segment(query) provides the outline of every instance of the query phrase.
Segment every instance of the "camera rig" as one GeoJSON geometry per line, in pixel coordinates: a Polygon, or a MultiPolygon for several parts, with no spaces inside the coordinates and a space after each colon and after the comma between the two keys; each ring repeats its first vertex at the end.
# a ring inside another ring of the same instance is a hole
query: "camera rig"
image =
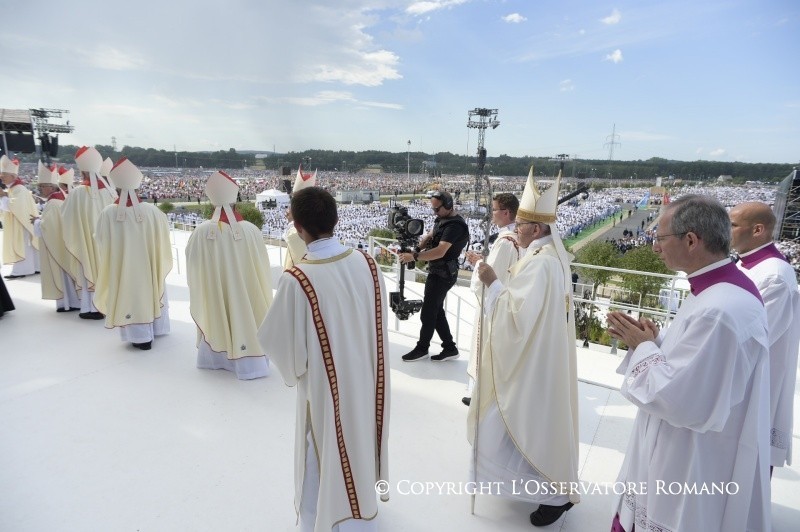
{"type": "MultiPolygon", "coordinates": [[[[392,202],[388,215],[387,227],[394,232],[396,240],[400,247],[399,252],[419,251],[418,245],[419,239],[424,229],[424,222],[420,219],[412,218],[408,213],[407,207],[392,202]]],[[[411,262],[406,265],[401,265],[398,283],[398,291],[390,293],[390,307],[399,320],[405,320],[422,308],[423,300],[408,300],[404,298],[405,270],[414,268],[415,264],[411,262]]]]}

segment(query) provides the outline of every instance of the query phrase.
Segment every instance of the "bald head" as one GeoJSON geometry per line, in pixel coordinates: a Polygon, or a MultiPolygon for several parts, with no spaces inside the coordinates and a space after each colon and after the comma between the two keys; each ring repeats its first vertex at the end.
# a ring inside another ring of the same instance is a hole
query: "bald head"
{"type": "Polygon", "coordinates": [[[776,223],[776,218],[770,206],[761,202],[746,202],[733,207],[730,212],[732,231],[732,247],[739,253],[746,253],[772,241],[772,236],[776,223]]]}

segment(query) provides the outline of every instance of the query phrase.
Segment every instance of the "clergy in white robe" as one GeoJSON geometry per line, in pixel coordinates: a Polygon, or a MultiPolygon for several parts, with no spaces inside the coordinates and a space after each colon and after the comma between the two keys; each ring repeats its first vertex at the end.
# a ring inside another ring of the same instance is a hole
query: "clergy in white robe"
{"type": "MultiPolygon", "coordinates": [[[[484,285],[479,279],[477,265],[484,261],[494,269],[501,284],[507,284],[510,268],[520,259],[520,249],[515,234],[515,225],[514,221],[519,207],[519,200],[512,193],[501,193],[494,196],[492,203],[492,222],[499,227],[496,239],[490,248],[489,254],[483,259],[480,254],[472,251],[467,253],[467,259],[474,267],[470,287],[476,297],[478,305],[474,315],[471,349],[467,370],[469,378],[468,389],[470,395],[476,374],[476,357],[480,349],[481,339],[480,323],[482,310],[481,306],[484,296],[484,285]]],[[[469,398],[465,398],[465,403],[469,404],[469,398]]]]}
{"type": "Polygon", "coordinates": [[[631,347],[617,370],[625,376],[620,392],[639,408],[618,480],[630,488],[616,498],[614,506],[614,530],[715,531],[770,531],[769,440],[769,364],[766,314],[757,288],[729,259],[730,223],[724,207],[711,197],[688,195],[671,202],[663,211],[653,246],[669,268],[688,273],[691,291],[668,328],[660,331],[652,321],[618,312],[608,313],[609,333],[631,347]]]}
{"type": "Polygon", "coordinates": [[[793,432],[793,412],[800,334],[800,294],[794,269],[776,247],[771,238],[777,221],[771,207],[761,202],[748,202],[736,206],[730,212],[732,231],[732,247],[738,252],[740,259],[737,265],[754,282],[762,297],[768,318],[770,363],[770,431],[771,467],[781,467],[791,464],[793,432]]]}
{"type": "Polygon", "coordinates": [[[374,259],[363,253],[344,246],[332,237],[337,218],[335,199],[320,187],[305,188],[292,196],[291,205],[298,232],[309,245],[305,259],[280,276],[275,298],[258,333],[261,344],[270,359],[278,368],[286,384],[297,387],[295,447],[295,505],[302,532],[377,530],[377,499],[375,485],[378,480],[387,480],[388,464],[389,374],[386,295],[383,278],[374,259]]]}
{"type": "Polygon", "coordinates": [[[18,176],[19,168],[19,163],[16,159],[12,160],[3,154],[0,158],[0,179],[7,186],[5,190],[0,189],[0,211],[2,218],[4,235],[2,259],[4,264],[12,264],[11,273],[5,277],[11,279],[24,277],[38,272],[38,239],[34,233],[32,218],[38,217],[39,212],[32,194],[24,185],[18,176]]]}
{"type": "Polygon", "coordinates": [[[41,216],[34,220],[34,232],[39,239],[40,247],[42,299],[56,300],[56,312],[65,312],[80,309],[80,301],[73,281],[67,272],[67,266],[71,257],[64,246],[61,213],[61,208],[66,196],[59,186],[59,174],[55,167],[49,168],[39,161],[38,179],[39,192],[46,200],[41,216]]]}
{"type": "MultiPolygon", "coordinates": [[[[296,264],[300,262],[307,250],[306,244],[303,239],[299,236],[293,222],[291,209],[287,209],[286,216],[289,224],[282,237],[287,244],[286,255],[284,258],[283,270],[288,270],[296,264]]],[[[316,170],[313,174],[302,172],[302,166],[300,166],[294,181],[292,192],[293,194],[303,189],[316,186],[316,170]]]]}
{"type": "Polygon", "coordinates": [[[210,176],[206,185],[206,194],[216,208],[212,217],[195,228],[188,241],[186,248],[187,281],[190,293],[190,311],[198,330],[198,348],[197,367],[203,369],[223,369],[234,372],[239,379],[253,379],[268,376],[269,364],[257,338],[258,328],[263,321],[273,297],[269,259],[260,229],[243,219],[231,205],[236,201],[239,187],[226,173],[219,171],[210,176]]]}
{"type": "Polygon", "coordinates": [[[82,185],[75,186],[69,194],[62,207],[62,218],[65,246],[67,250],[75,259],[71,264],[70,276],[75,280],[80,290],[81,304],[80,318],[100,320],[104,317],[94,304],[95,286],[100,265],[94,235],[99,216],[105,207],[113,203],[117,196],[103,176],[99,173],[103,163],[102,157],[96,149],[84,146],[76,152],[76,162],[83,178],[82,185]]]}
{"type": "Polygon", "coordinates": [[[283,234],[283,238],[287,245],[286,252],[284,259],[283,269],[288,270],[296,264],[300,262],[307,252],[307,247],[305,243],[298,234],[290,218],[289,222],[290,225],[283,234]]]}
{"type": "Polygon", "coordinates": [[[95,232],[98,254],[99,266],[95,288],[95,305],[105,316],[105,327],[110,328],[120,327],[121,340],[130,342],[139,349],[146,350],[151,348],[154,337],[169,333],[170,328],[165,279],[172,266],[172,257],[169,236],[169,225],[165,214],[153,205],[140,202],[135,192],[142,180],[142,173],[124,156],[111,171],[110,179],[122,192],[117,202],[106,207],[100,214],[95,232]]]}
{"type": "Polygon", "coordinates": [[[556,521],[580,499],[576,484],[578,480],[578,412],[575,328],[570,286],[569,263],[572,257],[567,254],[554,227],[559,180],[543,194],[539,194],[531,170],[516,218],[516,232],[519,245],[527,248],[526,254],[513,265],[505,285],[500,281],[494,269],[484,262],[478,266],[478,276],[487,287],[485,297],[487,323],[476,387],[473,391],[468,420],[468,436],[477,454],[477,471],[473,462],[473,473],[477,481],[498,482],[501,495],[540,504],[529,518],[534,526],[546,526],[556,521]],[[554,489],[513,489],[520,484],[554,489]]]}

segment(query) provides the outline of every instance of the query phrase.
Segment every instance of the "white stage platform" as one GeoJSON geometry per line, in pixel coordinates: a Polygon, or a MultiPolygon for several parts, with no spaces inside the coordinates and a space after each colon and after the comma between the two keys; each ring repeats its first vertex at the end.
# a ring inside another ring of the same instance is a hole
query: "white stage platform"
{"type": "MultiPolygon", "coordinates": [[[[168,278],[172,333],[155,341],[152,351],[139,351],[120,341],[118,331],[106,330],[101,322],[82,320],[74,313],[56,313],[54,302],[41,300],[38,275],[5,282],[17,308],[0,319],[0,491],[0,531],[294,531],[293,485],[294,389],[284,386],[278,373],[256,381],[238,381],[231,372],[196,370],[195,327],[190,316],[183,253],[187,233],[175,232],[175,250],[180,260],[168,278]]],[[[466,407],[462,406],[469,332],[465,326],[458,334],[463,355],[456,361],[403,363],[399,357],[413,346],[419,323],[415,316],[390,335],[392,394],[389,452],[392,498],[379,506],[379,529],[384,532],[429,531],[532,531],[527,517],[535,507],[487,495],[478,496],[475,515],[470,515],[470,496],[442,494],[434,486],[424,495],[402,493],[424,489],[427,482],[466,483],[471,455],[466,438],[466,407]]],[[[617,392],[616,356],[579,348],[580,394],[580,477],[584,482],[614,484],[636,410],[617,392]]],[[[777,470],[772,483],[774,531],[790,532],[800,523],[799,469],[797,465],[777,470]]],[[[612,495],[588,495],[548,530],[579,532],[610,530],[612,495]]],[[[274,266],[279,264],[277,248],[269,250],[274,266]]]]}

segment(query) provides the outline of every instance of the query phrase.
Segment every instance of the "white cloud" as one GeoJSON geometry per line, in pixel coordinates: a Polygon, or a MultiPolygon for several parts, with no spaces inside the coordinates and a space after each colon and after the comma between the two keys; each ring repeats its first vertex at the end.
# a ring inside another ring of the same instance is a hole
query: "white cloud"
{"type": "Polygon", "coordinates": [[[559,90],[562,92],[566,92],[573,91],[575,87],[571,79],[565,79],[559,83],[559,90]]]}
{"type": "Polygon", "coordinates": [[[723,148],[718,148],[709,152],[709,156],[712,157],[720,157],[726,154],[726,150],[723,148]]]}
{"type": "Polygon", "coordinates": [[[378,108],[396,110],[404,109],[402,105],[393,103],[370,101],[360,101],[354,97],[353,93],[346,91],[320,91],[312,96],[306,97],[263,98],[262,100],[272,103],[286,103],[306,107],[311,107],[327,105],[342,102],[372,108],[378,108]]]}
{"type": "Polygon", "coordinates": [[[621,13],[618,9],[614,8],[609,16],[602,18],[601,21],[604,24],[609,25],[613,25],[619,23],[621,19],[621,13]]]}
{"type": "Polygon", "coordinates": [[[348,64],[332,65],[324,64],[315,66],[309,77],[308,81],[339,82],[349,85],[378,86],[382,84],[384,80],[401,79],[402,77],[396,68],[400,58],[392,52],[381,50],[376,52],[358,54],[358,59],[348,64]]]}
{"type": "Polygon", "coordinates": [[[381,108],[395,110],[402,110],[403,106],[400,104],[387,103],[379,102],[374,102],[364,101],[359,103],[363,105],[369,107],[381,108]]]}
{"type": "Polygon", "coordinates": [[[604,57],[604,61],[611,61],[616,64],[617,63],[621,62],[623,59],[622,51],[620,49],[616,49],[615,51],[610,54],[608,54],[604,57]]]}
{"type": "Polygon", "coordinates": [[[92,50],[79,50],[78,53],[84,57],[90,65],[96,68],[121,71],[130,70],[144,70],[147,66],[147,61],[136,52],[128,52],[106,45],[100,45],[92,50]]]}
{"type": "Polygon", "coordinates": [[[310,97],[287,97],[282,99],[284,102],[301,106],[314,106],[325,105],[340,101],[346,101],[353,102],[356,100],[350,92],[342,91],[321,91],[310,97]]]}
{"type": "Polygon", "coordinates": [[[501,17],[504,22],[511,23],[519,23],[523,22],[527,20],[527,18],[523,16],[518,13],[514,13],[501,17]]]}
{"type": "Polygon", "coordinates": [[[417,16],[466,3],[469,0],[429,0],[427,1],[422,1],[414,2],[406,8],[406,13],[417,16]]]}

